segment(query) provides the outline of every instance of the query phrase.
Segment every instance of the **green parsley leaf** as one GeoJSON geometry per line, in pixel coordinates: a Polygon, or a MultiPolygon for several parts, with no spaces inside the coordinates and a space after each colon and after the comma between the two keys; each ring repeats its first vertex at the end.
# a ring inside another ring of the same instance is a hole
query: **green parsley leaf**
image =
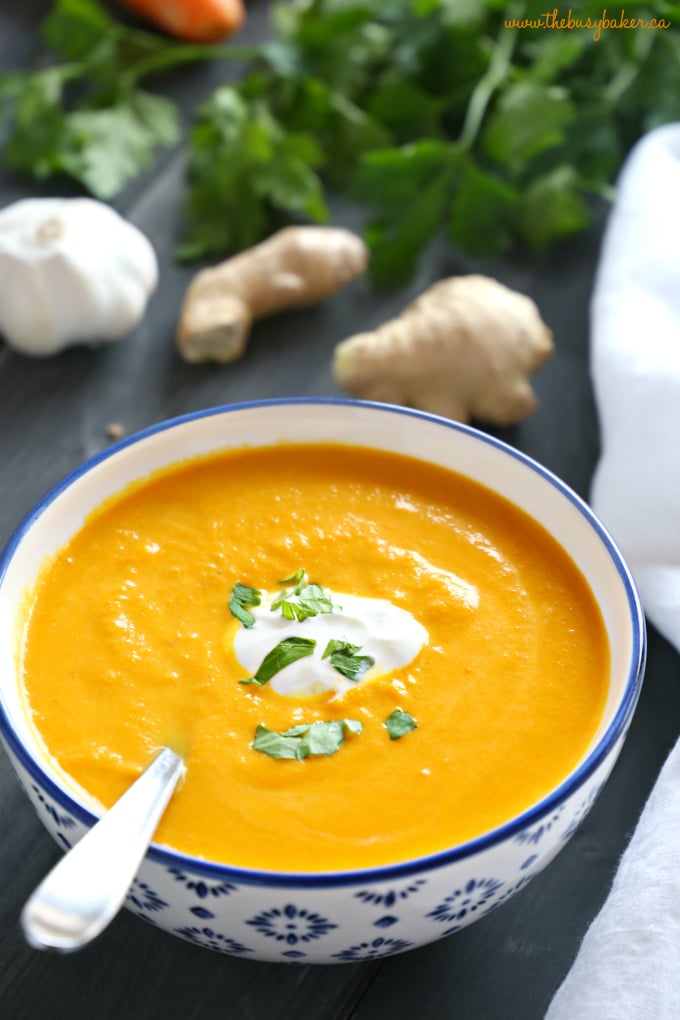
{"type": "Polygon", "coordinates": [[[303,621],[311,617],[323,614],[332,613],[336,607],[320,585],[308,583],[305,568],[300,568],[297,572],[289,577],[278,581],[283,584],[294,584],[294,588],[282,591],[271,604],[271,611],[281,610],[282,615],[285,619],[303,621]]]}
{"type": "Polygon", "coordinates": [[[441,226],[449,200],[455,172],[460,160],[460,152],[457,146],[440,140],[425,139],[403,147],[368,153],[361,161],[353,182],[353,194],[362,201],[372,201],[375,213],[364,234],[371,252],[369,271],[374,282],[381,287],[405,281],[413,271],[419,257],[441,226]]]}
{"type": "Polygon", "coordinates": [[[329,721],[319,721],[309,724],[301,724],[280,733],[268,729],[262,724],[258,725],[252,745],[254,749],[277,759],[295,759],[300,760],[312,756],[333,754],[343,746],[346,733],[359,734],[362,730],[362,723],[356,720],[344,719],[329,721]]]}
{"type": "Polygon", "coordinates": [[[295,585],[295,594],[299,594],[302,589],[307,582],[307,577],[305,568],[301,567],[295,573],[288,577],[278,580],[278,584],[287,585],[291,584],[295,585]]]}
{"type": "Polygon", "coordinates": [[[395,740],[399,739],[411,731],[417,728],[417,723],[409,713],[397,708],[389,715],[384,724],[389,734],[391,740],[395,740]]]}
{"type": "Polygon", "coordinates": [[[452,160],[451,144],[444,140],[426,138],[404,146],[373,151],[367,154],[361,159],[351,183],[352,196],[362,202],[369,204],[374,203],[385,214],[397,214],[417,194],[426,189],[432,180],[450,167],[452,160]]]}
{"type": "Polygon", "coordinates": [[[63,108],[62,98],[64,89],[72,75],[66,68],[49,68],[36,73],[19,72],[3,74],[1,88],[8,101],[5,115],[9,128],[8,138],[3,151],[4,163],[13,169],[28,173],[39,180],[63,171],[64,165],[77,155],[79,147],[68,124],[63,108]]]}
{"type": "Polygon", "coordinates": [[[522,172],[537,155],[547,149],[558,147],[564,142],[566,129],[576,116],[576,111],[565,87],[544,84],[530,80],[521,80],[508,88],[501,98],[483,134],[482,144],[486,154],[500,166],[508,167],[514,176],[522,172]]]}
{"type": "Polygon", "coordinates": [[[586,49],[596,44],[590,33],[572,32],[545,32],[542,38],[532,38],[528,43],[527,50],[531,57],[531,63],[527,73],[532,79],[548,83],[557,79],[569,68],[582,58],[586,49]]]}
{"type": "Polygon", "coordinates": [[[302,621],[318,615],[332,613],[336,607],[320,585],[310,584],[298,596],[294,595],[289,598],[281,596],[272,604],[272,610],[280,609],[285,619],[302,621]]]}
{"type": "Polygon", "coordinates": [[[41,27],[41,35],[52,57],[62,61],[33,71],[8,73],[0,82],[0,122],[0,128],[7,139],[3,154],[6,164],[39,179],[67,173],[100,199],[109,199],[118,194],[127,183],[150,165],[159,147],[176,144],[180,135],[179,115],[175,102],[137,89],[140,79],[178,65],[214,58],[216,54],[243,57],[243,51],[185,43],[163,38],[160,34],[128,27],[111,15],[98,0],[56,0],[41,27]]]}
{"type": "MultiPolygon", "coordinates": [[[[76,61],[87,59],[93,52],[106,46],[108,60],[115,61],[115,49],[119,36],[125,33],[123,27],[95,0],[56,0],[51,11],[42,25],[42,35],[51,50],[63,60],[76,61]]],[[[147,34],[140,32],[140,37],[147,34]]]]}
{"type": "Polygon", "coordinates": [[[180,138],[179,118],[174,104],[162,97],[138,90],[116,105],[100,109],[75,111],[67,116],[66,123],[77,142],[76,155],[64,160],[64,169],[84,184],[92,194],[101,199],[110,199],[119,193],[126,184],[151,164],[158,147],[174,145],[180,138]]]}
{"type": "Polygon", "coordinates": [[[245,627],[250,628],[255,624],[255,617],[250,613],[246,607],[260,606],[261,602],[261,594],[259,590],[248,586],[239,581],[237,582],[232,590],[229,602],[229,610],[245,627]]]}
{"type": "Polygon", "coordinates": [[[328,643],[321,658],[330,658],[330,663],[338,672],[349,680],[358,681],[375,663],[375,659],[367,655],[361,656],[357,654],[361,649],[361,647],[342,640],[332,639],[328,643]]]}
{"type": "MultiPolygon", "coordinates": [[[[406,143],[416,135],[436,138],[442,136],[441,115],[442,111],[441,104],[434,103],[431,95],[393,70],[392,72],[384,75],[370,101],[370,113],[376,122],[386,125],[392,130],[398,143],[406,143]]],[[[381,148],[378,143],[371,148],[381,148]]]]}
{"type": "MultiPolygon", "coordinates": [[[[264,99],[258,96],[248,97],[232,86],[224,85],[200,109],[190,138],[188,218],[188,240],[179,250],[180,257],[212,256],[228,250],[240,250],[254,244],[274,228],[283,216],[303,216],[321,224],[329,218],[317,169],[323,161],[322,151],[312,135],[287,130],[264,99]]],[[[247,92],[248,78],[241,88],[243,93],[247,92]]]]}
{"type": "Polygon", "coordinates": [[[260,686],[264,685],[277,673],[292,663],[313,653],[317,642],[313,639],[293,636],[282,640],[266,655],[254,676],[240,682],[244,684],[254,683],[260,686]]]}
{"type": "Polygon", "coordinates": [[[583,195],[583,187],[578,173],[572,166],[558,166],[534,180],[524,193],[519,220],[519,229],[527,241],[536,249],[545,249],[558,240],[583,230],[590,223],[591,215],[583,195]]]}
{"type": "Polygon", "coordinates": [[[472,255],[486,255],[507,250],[512,243],[520,196],[519,191],[498,177],[483,170],[475,164],[471,158],[466,158],[459,186],[455,190],[449,223],[449,235],[453,242],[472,255]]]}

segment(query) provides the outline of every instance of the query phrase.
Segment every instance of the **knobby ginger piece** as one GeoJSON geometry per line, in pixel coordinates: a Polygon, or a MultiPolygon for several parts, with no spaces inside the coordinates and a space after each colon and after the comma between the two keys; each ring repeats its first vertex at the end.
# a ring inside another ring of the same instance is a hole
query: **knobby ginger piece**
{"type": "Polygon", "coordinates": [[[338,385],[356,397],[413,407],[463,422],[473,419],[504,425],[519,421],[533,411],[538,403],[528,378],[553,353],[552,333],[544,323],[533,300],[492,279],[478,274],[441,280],[416,299],[400,316],[383,324],[374,331],[356,335],[335,346],[333,372],[338,385]]]}
{"type": "Polygon", "coordinates": [[[286,227],[265,241],[215,266],[199,272],[188,288],[181,311],[176,342],[181,356],[188,362],[228,362],[243,355],[252,324],[256,319],[286,309],[310,305],[332,295],[364,271],[368,261],[368,251],[362,239],[342,227],[286,227]]]}

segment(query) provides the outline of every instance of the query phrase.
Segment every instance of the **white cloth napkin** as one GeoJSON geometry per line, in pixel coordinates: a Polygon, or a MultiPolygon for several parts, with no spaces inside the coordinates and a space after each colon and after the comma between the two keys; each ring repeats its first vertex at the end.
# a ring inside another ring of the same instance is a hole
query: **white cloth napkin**
{"type": "MultiPolygon", "coordinates": [[[[593,480],[591,504],[619,545],[633,571],[649,619],[680,651],[680,123],[653,130],[637,144],[624,166],[602,248],[591,308],[591,367],[601,427],[602,455],[593,480]]],[[[574,964],[552,1002],[545,1020],[680,1020],[680,741],[668,758],[621,861],[609,897],[585,936],[574,964]]]]}
{"type": "Polygon", "coordinates": [[[589,928],[574,964],[552,1002],[545,1020],[677,1020],[680,1016],[680,879],[678,865],[680,822],[680,743],[671,753],[650,796],[631,841],[621,861],[610,893],[600,913],[589,928]]]}
{"type": "Polygon", "coordinates": [[[606,230],[592,302],[591,335],[591,366],[601,428],[603,454],[595,474],[591,496],[592,507],[612,532],[633,571],[648,617],[670,642],[680,649],[680,123],[651,131],[634,149],[622,170],[617,199],[606,230]]]}

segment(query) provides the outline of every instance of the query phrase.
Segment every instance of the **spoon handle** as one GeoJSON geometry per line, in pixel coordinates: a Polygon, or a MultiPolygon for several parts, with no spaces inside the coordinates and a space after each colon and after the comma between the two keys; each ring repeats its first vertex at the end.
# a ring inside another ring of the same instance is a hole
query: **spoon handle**
{"type": "Polygon", "coordinates": [[[21,922],[26,939],[35,948],[52,948],[67,952],[80,948],[101,933],[121,908],[162,815],[184,769],[183,759],[166,747],[115,804],[55,866],[33,893],[22,911],[21,922]]]}

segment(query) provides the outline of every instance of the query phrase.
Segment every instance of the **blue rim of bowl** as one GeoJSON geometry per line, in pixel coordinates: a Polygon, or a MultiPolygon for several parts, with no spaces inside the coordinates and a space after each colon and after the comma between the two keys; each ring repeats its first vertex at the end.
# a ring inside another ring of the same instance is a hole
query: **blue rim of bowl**
{"type": "MultiPolygon", "coordinates": [[[[291,397],[256,400],[207,408],[165,420],[128,436],[88,459],[61,479],[28,512],[11,535],[0,554],[0,586],[17,546],[40,515],[72,484],[102,462],[140,441],[193,420],[251,409],[297,405],[342,406],[386,412],[423,420],[463,433],[499,449],[538,474],[557,489],[582,515],[597,534],[615,566],[626,595],[632,627],[632,654],[624,694],[610,725],[586,759],[552,792],[524,812],[488,833],[444,850],[391,864],[363,869],[325,872],[280,872],[223,865],[176,851],[155,843],[150,844],[147,857],[169,868],[198,874],[202,877],[248,885],[299,889],[329,888],[396,880],[448,865],[495,846],[540,821],[573,793],[600,765],[620,738],[626,733],[640,693],[646,658],[646,634],[644,614],[635,583],[622,555],[610,534],[581,497],[557,476],[532,458],[504,442],[473,427],[422,411],[384,403],[355,400],[349,398],[291,397]]],[[[89,827],[99,818],[61,788],[38,763],[15,733],[4,707],[0,700],[0,734],[26,770],[64,809],[89,827]]]]}

